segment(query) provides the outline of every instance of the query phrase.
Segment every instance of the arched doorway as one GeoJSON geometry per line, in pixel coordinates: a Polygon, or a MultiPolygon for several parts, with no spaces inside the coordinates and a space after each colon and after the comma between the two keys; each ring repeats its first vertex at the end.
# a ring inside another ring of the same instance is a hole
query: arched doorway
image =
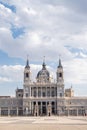
{"type": "Polygon", "coordinates": [[[47,108],[46,105],[47,107],[46,102],[42,102],[42,115],[47,115],[47,108]]]}

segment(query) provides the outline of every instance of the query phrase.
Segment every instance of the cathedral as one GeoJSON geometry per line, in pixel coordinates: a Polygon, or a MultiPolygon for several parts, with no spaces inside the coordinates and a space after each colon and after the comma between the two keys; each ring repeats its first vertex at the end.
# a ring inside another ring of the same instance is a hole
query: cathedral
{"type": "Polygon", "coordinates": [[[62,116],[79,116],[86,115],[87,113],[87,97],[75,97],[74,94],[72,87],[68,88],[70,89],[65,89],[64,84],[64,76],[63,67],[60,58],[59,61],[58,65],[56,68],[56,73],[55,71],[56,78],[56,82],[52,82],[50,77],[50,73],[47,69],[45,61],[45,59],[42,64],[42,69],[38,72],[37,73],[36,80],[34,83],[31,79],[31,68],[29,64],[29,61],[28,58],[24,69],[24,78],[23,89],[18,89],[17,87],[15,97],[5,96],[0,96],[0,116],[49,116],[53,115],[62,116]]]}
{"type": "Polygon", "coordinates": [[[42,68],[37,74],[36,81],[37,82],[32,82],[31,80],[31,76],[29,63],[27,59],[27,63],[25,67],[24,74],[24,99],[23,104],[24,110],[24,114],[26,114],[26,112],[32,115],[32,114],[35,115],[48,115],[55,114],[57,113],[57,109],[59,109],[57,103],[58,105],[58,99],[61,98],[61,100],[64,96],[64,84],[63,73],[63,69],[60,58],[59,60],[59,64],[57,68],[56,77],[56,83],[52,83],[50,78],[50,74],[46,67],[45,61],[43,61],[42,68]]]}

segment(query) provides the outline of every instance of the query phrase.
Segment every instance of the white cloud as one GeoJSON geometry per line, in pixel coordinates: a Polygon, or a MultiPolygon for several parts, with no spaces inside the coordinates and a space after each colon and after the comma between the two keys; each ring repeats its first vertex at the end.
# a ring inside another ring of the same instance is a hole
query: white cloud
{"type": "MultiPolygon", "coordinates": [[[[9,65],[11,66],[3,65],[5,66],[0,66],[0,75],[3,82],[8,81],[15,82],[17,82],[20,81],[18,82],[22,81],[23,77],[23,69],[24,67],[20,65],[13,65],[15,66],[9,65]],[[8,79],[9,80],[4,80],[4,79],[8,79]]],[[[0,81],[1,81],[1,80],[0,79],[0,81]]]]}
{"type": "MultiPolygon", "coordinates": [[[[9,39],[5,42],[3,38],[2,37],[1,48],[2,49],[7,52],[10,56],[18,56],[20,55],[22,57],[26,51],[26,53],[31,53],[28,55],[32,55],[32,59],[35,57],[36,60],[40,58],[38,53],[39,51],[41,55],[45,55],[46,54],[49,58],[50,60],[53,56],[54,59],[54,55],[59,55],[59,53],[64,54],[62,55],[66,54],[66,57],[72,57],[69,51],[65,48],[64,49],[64,44],[66,44],[66,38],[68,35],[68,31],[66,34],[66,19],[64,19],[64,15],[66,16],[69,12],[68,8],[64,7],[64,5],[59,5],[55,6],[50,3],[51,4],[44,3],[43,5],[43,2],[39,1],[39,5],[38,6],[38,1],[34,3],[26,0],[25,2],[21,1],[16,3],[14,0],[10,3],[15,5],[17,10],[15,15],[11,12],[10,16],[8,11],[5,13],[5,11],[4,9],[3,11],[5,14],[7,13],[9,16],[10,17],[6,18],[6,20],[10,19],[8,31],[10,32],[10,34],[6,33],[3,34],[7,36],[5,39],[9,39]],[[11,34],[10,27],[10,23],[11,23],[19,27],[21,26],[26,27],[24,35],[14,40],[11,34]],[[3,47],[6,42],[8,45],[8,49],[7,47],[3,47]],[[16,50],[16,54],[14,51],[10,51],[14,49],[13,48],[16,50]],[[34,54],[33,55],[32,49],[34,52],[34,54]],[[9,47],[13,49],[10,49],[9,51],[9,47]],[[35,56],[34,55],[36,55],[36,58],[35,56]],[[3,46],[2,44],[3,42],[3,46]]],[[[5,22],[3,19],[2,20],[5,22]]],[[[2,32],[1,33],[3,36],[2,32]]]]}
{"type": "Polygon", "coordinates": [[[12,82],[12,80],[6,77],[0,77],[0,82],[12,82]]]}
{"type": "MultiPolygon", "coordinates": [[[[87,49],[87,18],[86,16],[87,10],[85,6],[86,1],[83,2],[83,7],[85,8],[82,8],[82,3],[80,0],[79,2],[75,1],[57,0],[53,1],[49,0],[38,0],[32,1],[28,0],[22,1],[24,0],[17,1],[13,0],[9,1],[3,0],[5,2],[16,7],[16,13],[13,13],[11,10],[0,4],[0,49],[7,53],[10,57],[19,57],[24,58],[28,53],[30,58],[30,60],[38,63],[45,54],[47,61],[56,62],[58,59],[60,53],[64,62],[65,70],[65,84],[70,84],[72,83],[80,85],[81,84],[86,84],[87,70],[86,71],[87,54],[84,53],[84,49],[86,53],[87,49]],[[12,36],[12,34],[11,27],[13,25],[19,28],[24,26],[24,32],[26,32],[15,39],[12,36]],[[73,48],[79,48],[83,49],[83,51],[82,51],[78,53],[78,51],[72,53],[69,49],[65,47],[66,45],[70,46],[73,48]]],[[[9,79],[12,81],[18,80],[22,80],[23,78],[23,66],[2,66],[0,67],[1,73],[0,75],[1,77],[0,81],[5,81],[9,79]]],[[[32,63],[31,68],[33,73],[32,77],[36,76],[37,72],[38,69],[39,71],[40,66],[38,65],[33,65],[32,63]]],[[[56,70],[48,65],[48,69],[53,71],[51,75],[55,75],[56,70]]]]}
{"type": "Polygon", "coordinates": [[[85,59],[74,59],[71,61],[65,62],[65,66],[64,64],[65,68],[64,67],[65,72],[65,81],[66,83],[69,82],[67,83],[72,82],[70,83],[75,85],[78,84],[79,85],[80,84],[84,85],[82,84],[87,84],[87,66],[86,68],[87,64],[87,59],[83,60],[85,59]]]}

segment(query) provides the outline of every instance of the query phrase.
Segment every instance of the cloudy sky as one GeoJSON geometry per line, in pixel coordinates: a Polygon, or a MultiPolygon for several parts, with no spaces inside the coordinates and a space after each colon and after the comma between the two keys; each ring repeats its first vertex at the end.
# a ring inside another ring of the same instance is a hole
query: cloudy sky
{"type": "Polygon", "coordinates": [[[56,69],[58,65],[59,55],[61,55],[62,64],[64,68],[64,74],[65,88],[73,87],[76,96],[87,96],[87,0],[16,0],[0,0],[0,95],[11,95],[11,96],[15,95],[15,90],[18,86],[18,88],[23,88],[23,73],[26,62],[27,55],[29,55],[31,70],[32,78],[34,81],[38,71],[41,69],[41,65],[43,61],[43,56],[46,56],[46,61],[47,67],[51,74],[55,78],[52,80],[56,80],[56,69]]]}

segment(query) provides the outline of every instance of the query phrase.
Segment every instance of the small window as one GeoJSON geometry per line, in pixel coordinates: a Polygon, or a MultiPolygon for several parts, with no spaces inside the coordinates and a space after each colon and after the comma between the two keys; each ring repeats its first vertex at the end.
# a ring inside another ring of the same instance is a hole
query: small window
{"type": "Polygon", "coordinates": [[[27,72],[26,75],[27,79],[29,76],[29,74],[27,72]]]}
{"type": "Polygon", "coordinates": [[[37,95],[36,91],[34,91],[34,97],[38,96],[37,95]]]}
{"type": "Polygon", "coordinates": [[[26,93],[26,97],[28,97],[28,93],[26,93]]]}
{"type": "Polygon", "coordinates": [[[38,97],[41,97],[41,91],[38,91],[38,97]]]}
{"type": "Polygon", "coordinates": [[[60,93],[60,97],[62,97],[62,93],[60,93]]]}
{"type": "Polygon", "coordinates": [[[52,91],[52,97],[56,96],[55,95],[54,91],[52,91]]]}
{"type": "Polygon", "coordinates": [[[47,96],[50,97],[50,91],[47,91],[47,96]]]}
{"type": "Polygon", "coordinates": [[[45,97],[46,95],[45,91],[44,93],[43,91],[42,96],[45,97]]]}
{"type": "Polygon", "coordinates": [[[62,77],[62,73],[59,73],[59,77],[62,77]]]}

